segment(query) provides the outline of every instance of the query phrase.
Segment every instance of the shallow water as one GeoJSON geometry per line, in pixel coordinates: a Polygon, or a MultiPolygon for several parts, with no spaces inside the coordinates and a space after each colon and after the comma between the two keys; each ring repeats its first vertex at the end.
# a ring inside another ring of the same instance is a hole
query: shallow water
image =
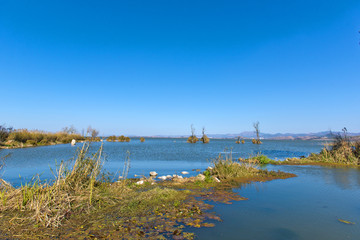
{"type": "MultiPolygon", "coordinates": [[[[261,153],[273,158],[283,159],[287,157],[298,157],[310,154],[312,152],[320,152],[323,142],[315,141],[276,141],[264,140],[264,144],[260,145],[255,145],[248,141],[244,144],[235,144],[235,140],[214,139],[208,144],[196,143],[198,144],[187,144],[185,139],[146,139],[145,143],[140,143],[139,139],[133,139],[130,143],[110,142],[104,142],[104,154],[106,158],[105,168],[111,172],[122,172],[126,151],[130,152],[131,165],[129,176],[133,178],[134,174],[148,176],[150,171],[156,171],[160,174],[172,174],[187,171],[192,174],[196,174],[192,169],[200,169],[204,170],[208,167],[211,160],[217,157],[219,153],[231,150],[234,158],[243,157],[247,157],[261,153]]],[[[37,173],[41,174],[41,180],[53,177],[49,167],[56,168],[55,161],[60,162],[72,158],[81,144],[73,147],[68,144],[60,145],[18,149],[7,149],[0,151],[0,156],[9,153],[12,155],[6,160],[6,166],[3,174],[3,178],[15,185],[30,179],[33,175],[37,173]]],[[[101,143],[93,143],[92,149],[97,150],[101,143]]]]}
{"type": "Polygon", "coordinates": [[[283,180],[274,180],[269,182],[252,184],[236,190],[242,197],[246,197],[250,200],[235,202],[231,205],[215,204],[215,211],[222,218],[223,222],[217,223],[215,228],[194,230],[200,239],[238,239],[251,240],[255,239],[268,240],[296,240],[307,239],[328,240],[349,239],[356,240],[360,239],[360,169],[331,168],[314,166],[275,166],[270,168],[295,173],[299,177],[283,180]],[[356,225],[349,225],[339,222],[338,219],[354,222],[356,225]]]}
{"type": "MultiPolygon", "coordinates": [[[[276,240],[283,239],[291,240],[310,239],[360,239],[360,170],[351,168],[333,168],[314,166],[268,166],[267,168],[295,173],[299,177],[282,180],[276,180],[264,183],[258,183],[244,186],[235,190],[242,196],[250,200],[235,202],[231,205],[216,204],[214,209],[222,218],[224,222],[215,222],[216,226],[212,228],[190,229],[195,232],[200,239],[262,239],[276,240]],[[339,218],[356,223],[354,225],[347,225],[338,221],[339,218]]],[[[145,143],[140,143],[138,139],[134,139],[129,143],[104,143],[104,152],[107,156],[106,169],[113,172],[122,171],[127,150],[131,152],[131,167],[129,176],[136,174],[148,175],[149,171],[155,170],[160,174],[168,174],[179,173],[184,170],[193,175],[197,173],[191,169],[199,169],[203,170],[209,166],[209,161],[214,158],[225,149],[232,149],[233,158],[246,157],[262,153],[272,158],[283,159],[287,157],[295,157],[306,156],[312,152],[319,152],[323,146],[323,142],[313,141],[276,141],[264,140],[262,145],[254,145],[250,142],[243,144],[235,144],[233,140],[213,140],[208,144],[188,144],[185,139],[146,139],[145,143]]],[[[0,151],[0,156],[11,153],[6,162],[3,178],[15,185],[19,185],[23,181],[30,179],[36,173],[41,173],[42,180],[52,176],[49,166],[55,167],[55,159],[59,161],[68,159],[74,156],[76,148],[67,144],[63,145],[21,149],[5,150],[0,151]]],[[[93,143],[93,151],[99,147],[101,143],[93,143]]]]}

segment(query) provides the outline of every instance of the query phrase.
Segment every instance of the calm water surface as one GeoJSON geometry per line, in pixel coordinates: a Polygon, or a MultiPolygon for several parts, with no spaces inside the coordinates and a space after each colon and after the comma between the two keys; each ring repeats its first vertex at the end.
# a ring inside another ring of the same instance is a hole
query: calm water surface
{"type": "MultiPolygon", "coordinates": [[[[295,173],[299,177],[283,180],[275,180],[270,182],[247,185],[235,190],[242,196],[250,200],[235,202],[231,205],[219,204],[215,205],[214,211],[221,216],[224,222],[216,222],[215,228],[190,229],[195,232],[200,239],[295,239],[360,239],[360,169],[331,168],[312,166],[271,166],[267,168],[295,173]],[[354,225],[348,225],[338,222],[338,218],[357,223],[354,225]]],[[[203,170],[209,166],[209,161],[225,150],[232,150],[233,158],[246,157],[262,153],[272,158],[283,159],[287,157],[295,157],[306,156],[312,152],[319,152],[323,146],[323,142],[313,141],[276,141],[264,140],[262,145],[254,145],[250,142],[243,144],[235,144],[233,140],[213,140],[208,144],[187,144],[185,139],[146,139],[145,143],[140,143],[138,139],[134,139],[129,143],[104,143],[104,152],[107,158],[105,168],[112,172],[122,171],[126,152],[130,151],[131,165],[129,174],[130,178],[135,174],[148,176],[149,171],[155,170],[160,174],[168,174],[179,173],[184,170],[196,175],[193,169],[199,169],[203,170]]],[[[0,155],[12,153],[6,162],[6,166],[2,174],[3,178],[16,186],[27,180],[37,173],[41,174],[42,179],[52,178],[50,167],[55,168],[55,161],[67,160],[74,156],[77,148],[67,145],[61,145],[0,151],[0,155]]],[[[99,147],[101,143],[93,143],[93,151],[99,147]]]]}

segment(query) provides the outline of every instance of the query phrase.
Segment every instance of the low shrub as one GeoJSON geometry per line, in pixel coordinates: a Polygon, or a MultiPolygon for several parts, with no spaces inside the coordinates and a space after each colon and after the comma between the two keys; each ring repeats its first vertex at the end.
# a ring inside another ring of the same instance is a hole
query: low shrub
{"type": "Polygon", "coordinates": [[[109,136],[106,140],[109,142],[114,142],[118,139],[117,138],[114,134],[113,136],[109,136]]]}
{"type": "Polygon", "coordinates": [[[199,139],[195,136],[190,136],[189,138],[188,136],[187,142],[190,143],[195,143],[199,141],[199,139]]]}

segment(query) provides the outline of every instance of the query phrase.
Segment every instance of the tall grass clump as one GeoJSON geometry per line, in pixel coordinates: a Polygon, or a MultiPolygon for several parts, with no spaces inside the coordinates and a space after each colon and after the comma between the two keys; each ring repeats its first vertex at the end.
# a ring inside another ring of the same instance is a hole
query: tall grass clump
{"type": "Polygon", "coordinates": [[[8,135],[7,140],[14,144],[17,143],[27,144],[32,145],[44,145],[60,143],[70,143],[74,138],[76,141],[80,141],[85,140],[85,138],[79,134],[73,133],[71,134],[64,132],[51,133],[37,130],[30,131],[26,129],[19,129],[13,131],[8,135]]]}
{"type": "Polygon", "coordinates": [[[307,158],[310,160],[324,162],[329,163],[333,163],[351,165],[360,165],[360,141],[352,142],[351,140],[347,135],[347,130],[348,129],[344,128],[342,134],[338,134],[334,136],[334,140],[329,149],[325,147],[319,154],[312,154],[307,158]]]}
{"type": "Polygon", "coordinates": [[[14,188],[9,185],[2,184],[0,199],[0,210],[3,214],[7,212],[14,214],[24,222],[40,224],[46,227],[56,227],[61,225],[64,220],[75,214],[89,213],[94,209],[100,208],[118,200],[121,193],[125,188],[107,188],[103,186],[109,183],[105,182],[106,177],[102,171],[104,160],[102,153],[103,149],[102,145],[95,153],[89,154],[90,143],[86,142],[78,151],[74,161],[63,161],[54,172],[55,180],[52,182],[41,183],[39,179],[34,179],[19,188],[14,188]],[[109,191],[116,192],[116,194],[110,194],[109,191]]]}
{"type": "Polygon", "coordinates": [[[213,168],[209,170],[211,175],[215,176],[221,180],[229,180],[239,178],[250,177],[256,175],[259,171],[255,166],[255,165],[247,163],[243,163],[239,161],[233,159],[232,154],[231,152],[226,152],[223,154],[219,154],[219,155],[216,159],[212,161],[213,168]]]}

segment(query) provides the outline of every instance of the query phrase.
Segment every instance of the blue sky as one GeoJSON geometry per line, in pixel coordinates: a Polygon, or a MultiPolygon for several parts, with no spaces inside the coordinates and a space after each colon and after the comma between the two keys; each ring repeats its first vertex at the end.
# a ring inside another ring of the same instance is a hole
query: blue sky
{"type": "Polygon", "coordinates": [[[273,1],[174,1],[64,1],[0,1],[0,63],[1,103],[0,122],[14,127],[55,131],[72,124],[80,130],[90,125],[100,130],[102,134],[130,134],[143,135],[166,134],[188,134],[192,123],[199,132],[204,125],[209,133],[235,133],[252,130],[252,122],[259,121],[262,132],[313,132],[327,130],[339,130],[345,126],[352,132],[360,132],[360,112],[358,108],[360,101],[360,1],[345,0],[341,1],[287,1],[283,0],[273,1]]]}

